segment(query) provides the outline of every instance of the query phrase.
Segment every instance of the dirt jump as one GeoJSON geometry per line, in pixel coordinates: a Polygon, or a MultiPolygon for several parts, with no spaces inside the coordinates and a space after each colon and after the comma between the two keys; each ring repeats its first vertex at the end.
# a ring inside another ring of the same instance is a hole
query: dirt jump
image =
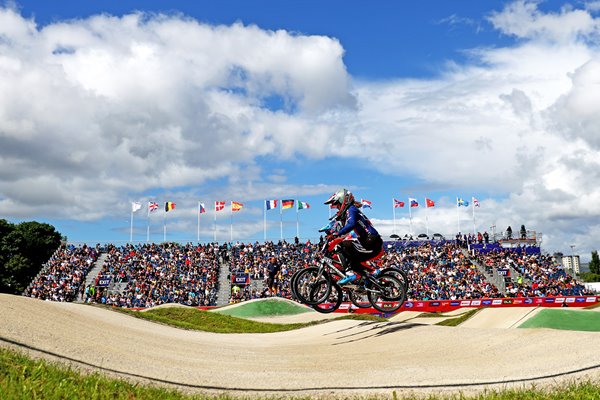
{"type": "MultiPolygon", "coordinates": [[[[20,350],[32,356],[44,358],[126,379],[174,387],[186,392],[240,395],[276,395],[345,397],[372,394],[423,394],[459,392],[467,393],[491,389],[553,385],[580,380],[600,381],[600,334],[596,332],[563,331],[547,329],[502,329],[495,327],[444,327],[408,321],[377,322],[349,320],[336,320],[288,332],[261,334],[220,334],[185,330],[146,321],[106,309],[77,304],[48,302],[16,296],[0,295],[0,346],[20,350]]],[[[295,314],[294,319],[314,318],[315,312],[295,314]]]]}

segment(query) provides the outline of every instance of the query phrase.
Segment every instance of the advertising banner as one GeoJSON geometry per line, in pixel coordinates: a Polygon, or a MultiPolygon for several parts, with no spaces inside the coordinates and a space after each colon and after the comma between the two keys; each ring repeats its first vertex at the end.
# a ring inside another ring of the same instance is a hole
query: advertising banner
{"type": "MultiPolygon", "coordinates": [[[[600,301],[600,296],[571,296],[564,296],[560,297],[532,298],[505,298],[449,301],[406,301],[397,312],[404,311],[432,312],[442,313],[454,310],[461,307],[471,307],[476,308],[495,307],[586,307],[600,301]]],[[[372,308],[365,308],[363,309],[352,309],[356,313],[367,313],[372,314],[378,312],[372,308]]],[[[341,309],[337,312],[347,312],[347,308],[341,309]]],[[[389,306],[395,303],[388,303],[389,306]]]]}
{"type": "Polygon", "coordinates": [[[249,274],[239,274],[235,275],[232,275],[232,284],[236,285],[240,285],[242,286],[246,285],[250,283],[250,279],[249,274]]]}
{"type": "Polygon", "coordinates": [[[110,285],[111,279],[113,277],[107,276],[100,276],[99,278],[98,276],[97,282],[95,286],[98,287],[107,287],[110,285]]]}

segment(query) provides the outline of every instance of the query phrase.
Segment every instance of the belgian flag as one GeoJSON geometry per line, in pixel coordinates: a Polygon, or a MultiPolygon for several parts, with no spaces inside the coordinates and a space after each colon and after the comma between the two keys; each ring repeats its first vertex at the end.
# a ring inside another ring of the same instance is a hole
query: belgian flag
{"type": "Polygon", "coordinates": [[[173,202],[166,202],[165,205],[165,212],[168,212],[174,209],[175,209],[176,204],[173,202]]]}

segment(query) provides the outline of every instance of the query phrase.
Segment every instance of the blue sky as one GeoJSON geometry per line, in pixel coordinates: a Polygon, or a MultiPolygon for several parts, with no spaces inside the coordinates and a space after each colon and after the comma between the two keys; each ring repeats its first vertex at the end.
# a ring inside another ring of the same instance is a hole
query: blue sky
{"type": "MultiPolygon", "coordinates": [[[[166,216],[167,240],[196,240],[196,205],[202,200],[209,210],[201,216],[201,241],[212,240],[214,232],[212,204],[215,200],[240,201],[246,206],[230,220],[229,214],[217,214],[217,240],[233,240],[250,241],[263,239],[263,200],[297,198],[312,205],[298,214],[300,237],[313,239],[329,214],[322,203],[338,187],[349,187],[357,196],[374,202],[368,214],[383,235],[426,232],[450,235],[460,231],[517,229],[521,224],[544,234],[543,249],[568,253],[572,243],[584,258],[597,247],[600,189],[596,189],[600,122],[599,73],[600,1],[473,1],[454,2],[262,1],[189,2],[185,1],[54,2],[24,1],[0,3],[0,83],[6,88],[0,95],[0,216],[14,222],[33,220],[50,222],[72,242],[124,242],[130,238],[131,201],[141,201],[145,207],[134,214],[133,240],[144,241],[149,223],[153,242],[163,240],[164,214],[160,209],[148,221],[145,211],[147,201],[174,201],[178,207],[166,216]],[[391,199],[406,200],[417,197],[422,207],[397,209],[395,226],[391,199]],[[481,208],[456,208],[456,196],[479,199],[481,208]],[[423,208],[425,196],[437,202],[435,208],[423,208]]],[[[276,211],[267,212],[268,238],[280,239],[280,217],[276,211]]],[[[287,209],[282,216],[285,238],[296,235],[296,213],[287,209]]]]}

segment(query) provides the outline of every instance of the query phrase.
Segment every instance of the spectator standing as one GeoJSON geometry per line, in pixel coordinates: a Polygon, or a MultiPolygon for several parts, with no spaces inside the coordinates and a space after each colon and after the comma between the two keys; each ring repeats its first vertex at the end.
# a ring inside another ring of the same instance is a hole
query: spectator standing
{"type": "Polygon", "coordinates": [[[526,229],[524,225],[521,225],[520,232],[521,239],[526,239],[527,234],[526,233],[526,229]]]}
{"type": "Polygon", "coordinates": [[[267,268],[268,277],[267,278],[267,285],[271,296],[275,296],[279,293],[277,285],[275,282],[276,278],[279,273],[281,269],[281,265],[278,261],[276,257],[272,257],[269,261],[267,268]]]}
{"type": "Polygon", "coordinates": [[[512,237],[512,230],[511,226],[508,226],[507,230],[506,231],[506,235],[507,239],[511,239],[512,237]]]}

